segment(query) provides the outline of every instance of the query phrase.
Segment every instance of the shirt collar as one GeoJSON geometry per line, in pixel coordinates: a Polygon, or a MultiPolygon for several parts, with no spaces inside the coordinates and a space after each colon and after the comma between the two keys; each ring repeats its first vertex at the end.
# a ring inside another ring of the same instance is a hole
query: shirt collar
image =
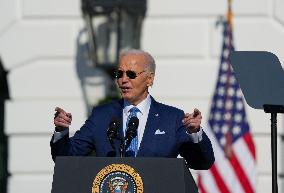
{"type": "MultiPolygon", "coordinates": [[[[136,106],[142,114],[142,115],[145,114],[150,107],[151,103],[151,98],[149,94],[148,93],[147,97],[136,106]]],[[[124,100],[124,104],[123,113],[126,114],[127,114],[132,107],[133,107],[135,106],[131,104],[126,100],[124,100]]]]}

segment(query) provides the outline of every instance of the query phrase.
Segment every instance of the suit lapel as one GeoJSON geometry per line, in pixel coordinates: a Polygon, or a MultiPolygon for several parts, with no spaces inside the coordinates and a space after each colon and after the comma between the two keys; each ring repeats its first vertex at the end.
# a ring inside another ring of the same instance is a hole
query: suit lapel
{"type": "MultiPolygon", "coordinates": [[[[113,108],[113,112],[112,113],[113,113],[113,117],[116,117],[120,119],[120,122],[122,126],[123,116],[122,112],[123,110],[123,99],[121,99],[119,100],[114,102],[113,108]]],[[[111,116],[111,111],[109,115],[110,116],[111,116]]]]}
{"type": "Polygon", "coordinates": [[[138,152],[137,156],[142,156],[150,150],[146,150],[149,149],[152,147],[153,147],[152,140],[153,137],[157,128],[158,128],[160,122],[160,118],[159,103],[157,103],[151,96],[151,100],[152,100],[148,116],[144,132],[143,136],[138,152]]]}

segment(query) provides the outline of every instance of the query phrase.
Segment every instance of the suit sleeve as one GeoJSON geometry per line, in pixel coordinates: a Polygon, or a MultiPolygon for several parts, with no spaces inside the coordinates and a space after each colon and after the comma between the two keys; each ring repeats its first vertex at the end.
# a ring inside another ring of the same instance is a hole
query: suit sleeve
{"type": "Polygon", "coordinates": [[[69,133],[54,143],[53,142],[53,136],[50,142],[52,158],[55,161],[56,156],[72,156],[74,155],[81,156],[89,154],[94,148],[95,150],[95,144],[93,135],[95,135],[95,131],[96,125],[93,120],[94,120],[93,115],[94,117],[94,111],[93,109],[92,115],[88,118],[83,126],[75,133],[73,137],[69,138],[69,133]]]}
{"type": "Polygon", "coordinates": [[[204,131],[202,135],[202,140],[198,143],[194,143],[190,141],[185,142],[181,144],[180,149],[180,155],[185,158],[189,167],[193,169],[204,170],[209,169],[213,164],[215,160],[213,149],[210,140],[205,133],[204,131]]]}
{"type": "Polygon", "coordinates": [[[181,121],[183,118],[183,114],[177,119],[178,128],[177,132],[178,138],[180,142],[179,150],[179,154],[186,160],[188,166],[193,169],[204,170],[209,169],[213,164],[215,160],[214,154],[211,142],[210,140],[204,131],[202,133],[202,139],[199,143],[194,143],[188,135],[187,136],[186,130],[181,121]]]}

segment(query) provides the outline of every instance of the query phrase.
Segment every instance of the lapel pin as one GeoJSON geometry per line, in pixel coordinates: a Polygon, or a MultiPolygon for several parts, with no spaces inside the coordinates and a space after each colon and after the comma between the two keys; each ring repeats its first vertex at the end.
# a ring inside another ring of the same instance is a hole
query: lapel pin
{"type": "Polygon", "coordinates": [[[160,115],[158,113],[154,115],[157,117],[160,115]]]}

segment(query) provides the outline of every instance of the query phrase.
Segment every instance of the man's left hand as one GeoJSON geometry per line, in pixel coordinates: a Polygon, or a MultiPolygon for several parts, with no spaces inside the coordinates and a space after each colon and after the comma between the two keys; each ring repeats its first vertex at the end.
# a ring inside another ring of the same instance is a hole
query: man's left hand
{"type": "Polygon", "coordinates": [[[201,122],[202,118],[201,112],[197,109],[195,108],[193,113],[189,114],[190,113],[186,113],[182,121],[184,125],[187,129],[189,133],[195,133],[199,131],[200,129],[201,122]]]}

